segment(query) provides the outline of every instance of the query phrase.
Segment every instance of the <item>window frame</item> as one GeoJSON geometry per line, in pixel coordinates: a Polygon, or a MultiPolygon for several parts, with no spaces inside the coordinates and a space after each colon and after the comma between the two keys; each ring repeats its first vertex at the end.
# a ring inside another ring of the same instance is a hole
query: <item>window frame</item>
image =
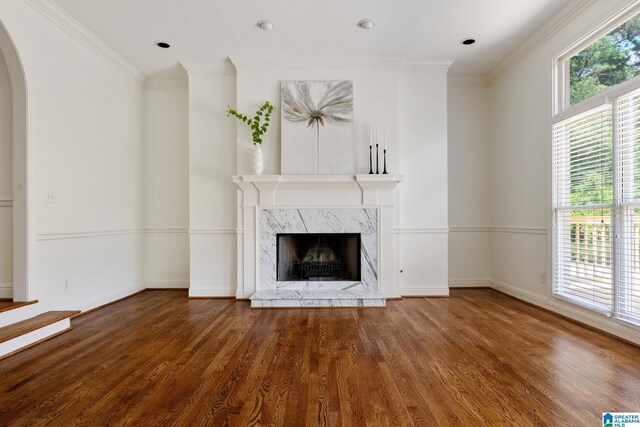
{"type": "MultiPolygon", "coordinates": [[[[608,19],[591,26],[594,30],[585,33],[579,40],[552,57],[552,72],[551,85],[552,89],[551,112],[549,131],[552,136],[555,125],[570,118],[578,116],[598,107],[614,104],[616,99],[635,90],[640,89],[640,75],[613,86],[574,105],[570,105],[570,61],[571,57],[635,16],[640,14],[640,2],[633,2],[617,12],[608,19]]],[[[556,293],[555,273],[555,228],[554,223],[556,212],[553,195],[554,172],[553,163],[553,136],[549,141],[549,204],[550,208],[548,241],[549,255],[549,296],[556,300],[587,309],[592,313],[597,313],[609,317],[622,324],[639,329],[640,325],[634,324],[621,319],[617,316],[620,303],[618,299],[618,278],[620,262],[617,258],[620,250],[619,246],[621,242],[614,238],[611,255],[614,263],[612,282],[612,302],[611,313],[603,312],[575,300],[556,293]]],[[[614,190],[614,197],[611,214],[611,232],[613,237],[618,231],[618,212],[621,206],[618,196],[619,177],[616,165],[617,147],[618,143],[616,139],[616,116],[612,115],[613,134],[614,168],[613,172],[614,190]]]]}
{"type": "MultiPolygon", "coordinates": [[[[570,103],[570,91],[569,78],[570,60],[572,56],[589,46],[636,15],[640,14],[640,3],[634,2],[621,10],[605,21],[593,26],[596,29],[588,32],[581,37],[577,41],[554,56],[553,61],[553,102],[552,115],[555,123],[562,120],[555,120],[556,116],[567,111],[570,111],[595,98],[596,98],[629,82],[640,78],[639,75],[618,85],[614,86],[579,103],[572,106],[570,103]]],[[[576,111],[585,111],[589,108],[584,108],[576,111]]]]}

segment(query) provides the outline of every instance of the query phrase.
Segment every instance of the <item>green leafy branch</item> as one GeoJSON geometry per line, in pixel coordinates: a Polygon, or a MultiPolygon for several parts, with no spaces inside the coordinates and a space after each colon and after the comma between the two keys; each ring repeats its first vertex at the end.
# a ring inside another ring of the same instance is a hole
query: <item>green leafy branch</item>
{"type": "Polygon", "coordinates": [[[255,116],[251,118],[228,106],[227,109],[227,117],[233,116],[249,126],[251,130],[253,143],[254,145],[262,144],[263,140],[262,137],[267,131],[269,124],[270,126],[271,115],[275,107],[267,100],[256,112],[255,116]],[[261,123],[263,119],[265,121],[261,123]]]}

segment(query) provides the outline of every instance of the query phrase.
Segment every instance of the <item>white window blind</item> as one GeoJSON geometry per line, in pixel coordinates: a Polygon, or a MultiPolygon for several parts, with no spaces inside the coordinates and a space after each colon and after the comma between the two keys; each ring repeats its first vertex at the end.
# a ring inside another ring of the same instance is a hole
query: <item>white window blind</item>
{"type": "Polygon", "coordinates": [[[553,277],[553,290],[556,295],[601,312],[610,313],[613,308],[614,271],[612,215],[614,211],[613,130],[611,105],[605,104],[558,123],[553,126],[553,277]]]}
{"type": "Polygon", "coordinates": [[[622,320],[640,325],[640,90],[636,90],[628,94],[620,97],[614,103],[616,158],[616,169],[617,229],[617,233],[616,316],[622,320]]]}

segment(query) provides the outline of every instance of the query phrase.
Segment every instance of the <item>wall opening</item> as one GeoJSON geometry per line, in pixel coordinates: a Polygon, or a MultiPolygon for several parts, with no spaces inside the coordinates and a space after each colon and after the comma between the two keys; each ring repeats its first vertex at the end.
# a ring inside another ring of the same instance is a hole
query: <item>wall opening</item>
{"type": "Polygon", "coordinates": [[[12,290],[14,301],[29,301],[32,297],[29,287],[29,265],[31,245],[30,230],[31,221],[28,206],[28,140],[27,117],[27,87],[23,67],[17,50],[10,35],[2,21],[0,21],[0,53],[3,57],[10,84],[11,99],[10,103],[11,121],[10,137],[11,141],[11,193],[12,257],[12,290]]]}
{"type": "Polygon", "coordinates": [[[360,281],[361,248],[361,234],[347,233],[329,233],[317,234],[310,233],[306,234],[277,234],[277,281],[360,281]]]}
{"type": "Polygon", "coordinates": [[[13,298],[13,208],[12,185],[13,167],[12,144],[12,107],[11,84],[7,67],[3,56],[0,52],[0,298],[13,298]]]}

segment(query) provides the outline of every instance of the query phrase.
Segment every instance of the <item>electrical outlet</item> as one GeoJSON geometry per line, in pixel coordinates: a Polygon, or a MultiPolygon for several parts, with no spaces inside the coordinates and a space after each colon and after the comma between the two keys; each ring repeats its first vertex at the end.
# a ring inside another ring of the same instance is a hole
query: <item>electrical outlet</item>
{"type": "Polygon", "coordinates": [[[64,284],[64,290],[67,291],[69,290],[69,279],[65,279],[64,284]]]}
{"type": "Polygon", "coordinates": [[[53,193],[48,193],[46,199],[46,203],[56,203],[56,195],[53,193]]]}
{"type": "Polygon", "coordinates": [[[541,271],[540,278],[540,282],[543,284],[547,283],[546,282],[546,271],[541,271]]]}

